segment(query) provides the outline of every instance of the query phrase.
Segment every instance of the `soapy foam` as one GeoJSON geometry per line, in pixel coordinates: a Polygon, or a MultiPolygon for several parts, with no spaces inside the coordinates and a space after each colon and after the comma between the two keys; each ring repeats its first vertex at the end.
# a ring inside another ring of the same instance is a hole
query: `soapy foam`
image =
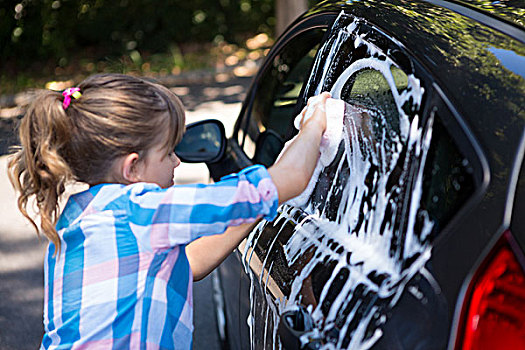
{"type": "MultiPolygon", "coordinates": [[[[387,307],[394,307],[411,277],[420,271],[425,279],[432,277],[423,267],[431,255],[431,248],[426,239],[433,225],[426,213],[419,208],[422,189],[422,174],[432,134],[431,120],[424,133],[417,116],[411,122],[401,107],[408,100],[419,107],[424,91],[417,78],[408,75],[408,87],[400,95],[396,88],[391,69],[393,61],[373,58],[381,51],[358,34],[358,22],[354,21],[347,27],[340,30],[328,56],[334,55],[355,30],[354,46],[366,45],[372,57],[354,62],[339,76],[331,91],[333,98],[339,98],[347,79],[362,69],[374,69],[383,75],[391,88],[399,115],[400,129],[398,134],[386,134],[383,120],[371,112],[368,119],[362,119],[364,110],[357,110],[345,116],[339,141],[335,136],[329,140],[332,145],[344,142],[344,154],[339,160],[331,188],[324,203],[309,202],[302,208],[307,216],[297,223],[298,209],[285,205],[280,208],[281,212],[274,224],[284,225],[287,220],[295,223],[294,233],[284,247],[286,262],[290,267],[313,248],[315,253],[295,274],[288,297],[275,300],[265,293],[268,306],[264,327],[265,347],[268,324],[273,323],[272,339],[274,348],[282,347],[277,335],[278,315],[287,310],[292,310],[302,303],[302,290],[315,268],[334,264],[315,305],[308,306],[316,327],[312,332],[303,335],[302,339],[321,337],[340,319],[352,300],[357,299],[351,310],[345,314],[337,342],[324,345],[322,349],[367,349],[373,346],[382,335],[381,326],[388,320],[383,310],[387,307]],[[394,167],[407,174],[412,157],[417,158],[419,165],[408,205],[401,201],[398,193],[405,185],[404,178],[400,176],[396,186],[388,185],[394,167]],[[328,312],[321,308],[330,296],[330,289],[343,273],[348,275],[334,300],[330,300],[328,312]],[[328,219],[325,204],[336,198],[335,194],[342,191],[341,200],[335,220],[328,219]],[[359,287],[375,297],[366,302],[355,293],[359,287]],[[350,174],[344,183],[336,187],[336,178],[344,178],[344,169],[348,169],[350,174]],[[415,226],[417,213],[423,216],[423,228],[417,231],[415,226]],[[381,282],[370,280],[371,274],[386,276],[381,282]],[[402,232],[398,228],[400,220],[408,220],[402,232]],[[415,259],[406,269],[403,264],[408,259],[415,259]],[[397,217],[401,208],[408,218],[397,217]],[[379,128],[382,134],[376,135],[369,131],[379,128]],[[349,344],[345,339],[350,333],[351,337],[349,344]],[[357,328],[350,327],[357,321],[357,328]],[[351,252],[349,259],[346,252],[351,252]]],[[[261,222],[249,236],[243,254],[243,263],[252,280],[250,322],[253,349],[255,345],[254,317],[257,305],[254,285],[261,282],[266,269],[267,282],[274,263],[269,254],[264,257],[260,276],[257,280],[249,267],[260,236],[268,222],[261,222]]],[[[323,78],[317,89],[318,94],[330,70],[328,59],[323,70],[323,78]]],[[[316,168],[315,179],[322,177],[326,164],[316,168]]],[[[273,247],[281,231],[269,243],[273,247]]],[[[305,205],[310,198],[301,198],[305,205]]],[[[335,153],[329,164],[335,160],[335,153]]]]}

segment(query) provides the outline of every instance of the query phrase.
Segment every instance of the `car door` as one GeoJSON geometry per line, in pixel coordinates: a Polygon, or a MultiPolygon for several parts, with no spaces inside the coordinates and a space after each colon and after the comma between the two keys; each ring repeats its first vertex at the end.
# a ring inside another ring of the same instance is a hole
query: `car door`
{"type": "MultiPolygon", "coordinates": [[[[432,278],[431,267],[432,243],[440,231],[472,197],[482,182],[480,162],[468,140],[461,150],[448,128],[454,124],[434,82],[398,42],[368,23],[341,14],[332,26],[328,37],[317,55],[311,75],[302,88],[302,94],[295,112],[302,107],[307,97],[326,91],[348,103],[339,151],[334,161],[321,172],[314,190],[306,205],[300,208],[286,205],[281,207],[279,216],[272,222],[260,222],[240,248],[245,269],[250,278],[250,308],[248,320],[252,348],[297,348],[331,343],[335,348],[368,348],[375,345],[379,348],[399,330],[386,332],[393,324],[386,322],[392,317],[397,317],[396,304],[405,302],[406,291],[411,291],[420,303],[426,302],[423,312],[434,322],[431,332],[423,328],[424,340],[415,336],[413,343],[428,348],[442,348],[446,342],[448,319],[443,307],[444,300],[432,278]]],[[[276,128],[275,133],[281,137],[291,136],[289,126],[276,128]]],[[[244,137],[250,136],[250,121],[244,120],[244,137]]],[[[271,126],[263,131],[269,134],[271,126]]]]}

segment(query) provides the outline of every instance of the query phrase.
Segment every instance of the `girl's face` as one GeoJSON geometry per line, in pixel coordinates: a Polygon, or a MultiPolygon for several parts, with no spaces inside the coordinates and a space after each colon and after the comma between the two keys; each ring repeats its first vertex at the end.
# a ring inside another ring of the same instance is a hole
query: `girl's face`
{"type": "Polygon", "coordinates": [[[172,186],[174,183],[174,170],[181,162],[179,158],[178,158],[173,151],[166,155],[166,149],[161,146],[151,148],[147,153],[146,159],[139,164],[138,163],[139,169],[137,169],[140,173],[138,174],[141,181],[158,184],[160,187],[165,188],[172,186]]]}

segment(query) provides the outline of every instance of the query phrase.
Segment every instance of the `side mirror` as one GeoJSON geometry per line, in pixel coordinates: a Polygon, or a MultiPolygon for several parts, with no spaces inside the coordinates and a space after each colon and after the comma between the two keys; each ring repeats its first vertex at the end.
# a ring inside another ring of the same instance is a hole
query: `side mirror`
{"type": "Polygon", "coordinates": [[[222,158],[225,152],[226,144],[226,139],[224,127],[220,121],[210,119],[196,122],[187,125],[182,141],[175,147],[175,153],[183,162],[190,163],[212,163],[217,161],[222,158]]]}

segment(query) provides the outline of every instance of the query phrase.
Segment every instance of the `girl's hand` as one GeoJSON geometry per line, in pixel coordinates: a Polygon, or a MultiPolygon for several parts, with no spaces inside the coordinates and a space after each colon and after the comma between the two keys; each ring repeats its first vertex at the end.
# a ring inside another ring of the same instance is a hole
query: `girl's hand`
{"type": "Polygon", "coordinates": [[[307,124],[314,124],[322,132],[324,132],[326,128],[326,109],[325,107],[326,101],[331,95],[327,92],[323,92],[321,95],[315,96],[308,99],[307,106],[301,111],[302,118],[300,124],[300,129],[304,128],[307,124]]]}

